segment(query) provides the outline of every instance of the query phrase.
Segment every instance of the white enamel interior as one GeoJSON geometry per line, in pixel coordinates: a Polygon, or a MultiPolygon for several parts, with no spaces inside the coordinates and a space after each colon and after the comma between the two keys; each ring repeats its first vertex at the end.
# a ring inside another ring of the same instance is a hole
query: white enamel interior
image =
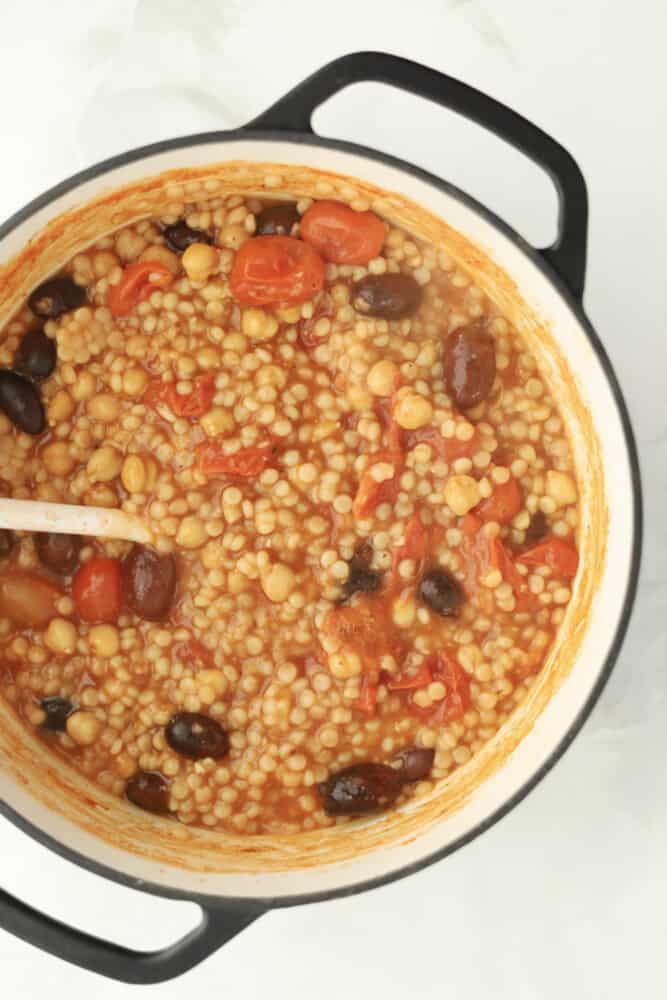
{"type": "Polygon", "coordinates": [[[186,892],[248,897],[279,897],[324,892],[385,876],[442,849],[475,829],[518,793],[549,759],[583,708],[602,670],[622,612],[632,559],[634,503],[630,465],[619,413],[601,364],[576,316],[542,271],[516,245],[477,212],[453,196],[397,168],[352,153],[296,143],[235,139],[174,149],[118,167],[61,196],[21,224],[0,243],[0,262],[14,255],[55,216],[112,188],[170,169],[219,162],[226,158],[308,165],[357,177],[408,197],[438,215],[483,250],[512,277],[525,301],[552,329],[591,415],[599,437],[605,472],[610,526],[606,561],[592,615],[574,669],[538,719],[537,723],[499,770],[479,786],[467,804],[405,843],[379,848],[351,862],[282,873],[244,874],[198,874],[139,858],[91,836],[48,809],[0,770],[0,798],[29,822],[88,859],[137,879],[186,892]]]}

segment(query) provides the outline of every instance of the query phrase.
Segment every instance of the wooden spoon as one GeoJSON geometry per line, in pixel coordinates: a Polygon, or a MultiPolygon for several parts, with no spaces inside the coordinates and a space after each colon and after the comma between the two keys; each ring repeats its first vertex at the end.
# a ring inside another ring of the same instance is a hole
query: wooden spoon
{"type": "Polygon", "coordinates": [[[120,539],[147,544],[153,543],[152,532],[140,517],[115,509],[82,506],[38,501],[0,498],[0,528],[23,531],[50,532],[120,539]]]}

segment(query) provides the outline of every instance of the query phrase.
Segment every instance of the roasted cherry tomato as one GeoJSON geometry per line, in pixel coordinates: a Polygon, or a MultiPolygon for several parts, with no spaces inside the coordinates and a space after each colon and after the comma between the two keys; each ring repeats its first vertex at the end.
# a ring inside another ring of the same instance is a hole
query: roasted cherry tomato
{"type": "Polygon", "coordinates": [[[242,305],[255,306],[278,306],[302,303],[311,299],[323,288],[325,280],[325,263],[313,247],[298,239],[287,236],[274,235],[257,237],[244,243],[237,252],[230,277],[230,285],[233,295],[242,305]]]}
{"type": "Polygon", "coordinates": [[[496,485],[491,496],[479,503],[473,512],[485,522],[494,521],[502,525],[509,524],[521,510],[523,505],[523,498],[521,489],[515,478],[510,476],[506,483],[496,485]]]}
{"type": "Polygon", "coordinates": [[[357,212],[344,203],[331,200],[322,200],[314,203],[302,216],[300,224],[300,233],[303,240],[310,244],[328,261],[339,264],[360,265],[365,264],[379,254],[385,239],[386,227],[382,220],[372,211],[357,212]]]}
{"type": "Polygon", "coordinates": [[[125,268],[120,281],[115,285],[110,286],[107,296],[107,303],[114,316],[123,316],[128,314],[136,304],[144,300],[155,290],[168,288],[172,284],[174,276],[165,265],[157,261],[138,261],[125,268]]]}
{"type": "Polygon", "coordinates": [[[199,418],[209,411],[215,392],[215,377],[211,374],[204,374],[194,379],[192,392],[185,394],[179,394],[174,383],[166,383],[158,378],[149,384],[142,398],[144,404],[153,408],[160,402],[165,403],[174,414],[180,417],[199,418]]]}
{"type": "Polygon", "coordinates": [[[556,575],[566,578],[573,578],[576,574],[578,567],[578,554],[574,545],[566,540],[552,536],[525,551],[517,557],[517,561],[529,567],[548,566],[556,575]]]}
{"type": "Polygon", "coordinates": [[[275,448],[270,445],[247,447],[231,454],[225,454],[219,445],[212,441],[205,441],[196,448],[198,469],[208,478],[255,478],[273,462],[275,455],[275,448]]]}
{"type": "Polygon", "coordinates": [[[122,602],[121,587],[121,565],[119,560],[105,557],[94,557],[81,566],[74,578],[72,588],[72,594],[78,615],[85,621],[115,623],[120,615],[122,602]]]}

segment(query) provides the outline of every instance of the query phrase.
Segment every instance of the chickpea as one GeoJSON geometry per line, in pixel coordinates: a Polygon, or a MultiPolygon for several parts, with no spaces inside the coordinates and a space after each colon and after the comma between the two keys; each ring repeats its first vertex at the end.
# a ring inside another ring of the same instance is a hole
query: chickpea
{"type": "Polygon", "coordinates": [[[142,368],[130,368],[123,374],[122,381],[123,392],[128,396],[132,398],[137,398],[141,396],[145,390],[148,383],[148,375],[142,368]]]}
{"type": "Polygon", "coordinates": [[[75,651],[77,638],[77,632],[75,626],[67,620],[62,618],[55,618],[50,621],[44,636],[44,642],[48,649],[57,654],[70,655],[75,651]]]}
{"type": "Polygon", "coordinates": [[[85,468],[91,483],[100,482],[109,482],[120,475],[123,464],[123,458],[120,452],[112,446],[104,445],[96,450],[91,456],[85,468]]]}
{"type": "Polygon", "coordinates": [[[167,268],[173,275],[177,275],[181,269],[181,262],[178,256],[166,247],[159,245],[152,245],[147,247],[139,256],[139,260],[149,262],[154,261],[161,264],[167,268]]]}
{"type": "Polygon", "coordinates": [[[94,375],[88,371],[82,371],[78,376],[76,380],[71,387],[71,393],[74,400],[79,401],[89,400],[94,395],[96,387],[96,379],[94,375]]]}
{"type": "Polygon", "coordinates": [[[96,655],[107,659],[113,657],[118,653],[120,646],[120,639],[118,630],[115,626],[108,624],[100,624],[92,627],[88,634],[88,640],[91,647],[96,655]]]}
{"type": "Polygon", "coordinates": [[[157,462],[150,456],[144,456],[143,460],[146,473],[145,491],[149,492],[153,491],[156,485],[159,469],[157,462]]]}
{"type": "Polygon", "coordinates": [[[399,372],[398,366],[388,360],[383,360],[376,363],[370,370],[367,377],[367,384],[368,388],[374,395],[381,396],[388,396],[392,394],[396,387],[396,378],[399,372]]]}
{"type": "Polygon", "coordinates": [[[399,397],[394,410],[394,417],[399,426],[412,430],[428,425],[432,421],[433,411],[431,403],[420,394],[409,392],[399,397]]]}
{"type": "Polygon", "coordinates": [[[66,724],[66,729],[67,733],[74,742],[83,746],[88,746],[93,744],[97,738],[102,728],[102,724],[92,712],[84,711],[77,711],[68,717],[66,724]]]}
{"type": "Polygon", "coordinates": [[[205,414],[200,420],[201,427],[208,436],[213,437],[224,433],[230,430],[234,427],[234,420],[230,412],[220,407],[214,407],[205,414]]]}
{"type": "Polygon", "coordinates": [[[63,441],[56,441],[50,443],[43,448],[41,455],[43,464],[47,471],[56,476],[66,476],[72,471],[76,464],[75,460],[71,454],[67,443],[63,441]]]}
{"type": "Polygon", "coordinates": [[[456,516],[463,516],[479,503],[480,499],[479,487],[475,479],[467,475],[456,475],[449,478],[444,488],[444,500],[456,516]]]}
{"type": "Polygon", "coordinates": [[[186,549],[196,549],[200,547],[209,539],[203,522],[199,516],[191,515],[183,518],[176,534],[176,544],[186,549]]]}
{"type": "Polygon", "coordinates": [[[275,603],[281,603],[287,600],[294,589],[296,581],[294,572],[287,566],[280,563],[276,563],[268,569],[268,571],[262,575],[261,582],[262,588],[268,599],[275,603]]]}
{"type": "Polygon", "coordinates": [[[576,502],[578,494],[576,485],[573,479],[569,474],[560,471],[550,470],[546,474],[546,491],[548,496],[553,500],[557,507],[567,506],[576,502]]]}
{"type": "Polygon", "coordinates": [[[73,413],[75,409],[75,402],[66,390],[59,390],[49,402],[47,414],[49,424],[53,426],[58,423],[66,421],[73,413]]]}
{"type": "Polygon", "coordinates": [[[218,253],[215,248],[204,243],[192,243],[185,251],[182,257],[182,264],[188,277],[194,282],[205,282],[218,267],[218,253]]]}
{"type": "Polygon", "coordinates": [[[108,276],[119,264],[119,259],[115,254],[109,251],[99,251],[94,254],[92,263],[94,272],[96,277],[100,278],[108,276]]]}
{"type": "Polygon", "coordinates": [[[92,419],[107,423],[111,423],[117,420],[120,410],[119,402],[116,397],[108,393],[103,393],[93,396],[88,403],[88,412],[92,419]]]}
{"type": "Polygon", "coordinates": [[[271,339],[278,332],[278,322],[275,316],[260,309],[251,308],[243,311],[241,324],[242,332],[252,340],[258,340],[262,341],[271,339]]]}
{"type": "Polygon", "coordinates": [[[140,456],[136,455],[129,455],[124,460],[121,471],[121,481],[125,489],[130,493],[143,493],[146,483],[146,469],[140,456]]]}

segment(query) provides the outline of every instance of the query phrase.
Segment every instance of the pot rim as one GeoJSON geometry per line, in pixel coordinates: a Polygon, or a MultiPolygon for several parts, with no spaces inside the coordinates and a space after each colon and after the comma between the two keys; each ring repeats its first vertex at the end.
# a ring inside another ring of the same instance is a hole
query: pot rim
{"type": "Polygon", "coordinates": [[[0,241],[38,211],[79,186],[123,166],[167,152],[208,144],[222,144],[251,140],[286,143],[323,148],[352,154],[385,164],[419,179],[461,202],[499,231],[539,269],[576,319],[587,338],[609,386],[620,421],[630,474],[633,514],[630,562],[622,608],[594,686],[571,724],[543,763],[503,805],[451,843],[413,862],[376,877],[329,890],[276,897],[215,895],[172,888],[138,878],[96,861],[69,847],[28,820],[0,798],[0,814],[29,836],[61,857],[91,872],[131,888],[161,897],[195,902],[206,908],[227,907],[246,909],[253,903],[268,910],[344,897],[374,889],[413,874],[443,859],[469,843],[501,820],[526,797],[559,761],[579,733],[605,688],[616,662],[628,628],[637,592],[643,537],[643,500],[638,452],[627,406],[611,362],[601,341],[576,298],[544,256],[486,206],[454,185],[424,169],[396,157],[354,142],[320,137],[314,133],[277,129],[258,129],[247,126],[232,130],[220,130],[161,140],[107,158],[81,170],[37,196],[0,225],[0,241]]]}

